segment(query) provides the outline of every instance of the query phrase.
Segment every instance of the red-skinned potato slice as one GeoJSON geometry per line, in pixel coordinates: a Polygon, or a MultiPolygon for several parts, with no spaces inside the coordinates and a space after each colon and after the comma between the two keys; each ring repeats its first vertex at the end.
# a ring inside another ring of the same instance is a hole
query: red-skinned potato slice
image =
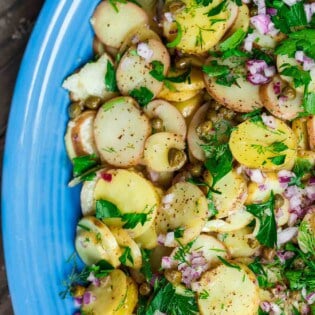
{"type": "Polygon", "coordinates": [[[85,111],[76,118],[74,120],[70,120],[67,127],[67,131],[65,137],[65,142],[68,155],[70,159],[73,159],[74,157],[88,155],[97,153],[94,138],[93,125],[96,113],[95,111],[85,111]]]}
{"type": "Polygon", "coordinates": [[[96,35],[102,43],[115,48],[119,48],[123,42],[126,36],[131,30],[139,27],[140,25],[144,25],[148,23],[148,17],[145,11],[135,4],[130,2],[123,3],[119,2],[115,2],[116,10],[114,6],[108,1],[102,1],[97,7],[91,20],[92,25],[96,35]]]}
{"type": "Polygon", "coordinates": [[[198,160],[203,161],[205,160],[205,154],[203,150],[200,145],[205,143],[199,137],[196,131],[196,130],[200,123],[202,123],[209,108],[209,104],[205,104],[199,108],[193,117],[189,125],[187,138],[188,142],[189,151],[192,155],[192,156],[198,160]]]}
{"type": "Polygon", "coordinates": [[[311,150],[315,150],[315,115],[311,115],[313,116],[308,117],[307,122],[307,129],[309,141],[309,145],[311,149],[311,150]]]}
{"type": "Polygon", "coordinates": [[[296,91],[296,97],[293,99],[289,99],[281,98],[281,94],[275,94],[275,86],[280,85],[280,92],[288,85],[279,76],[275,76],[272,81],[267,84],[260,86],[260,97],[263,104],[266,108],[269,111],[275,116],[281,119],[287,120],[291,120],[297,117],[303,110],[302,104],[303,100],[303,94],[296,91]]]}
{"type": "Polygon", "coordinates": [[[140,110],[134,99],[130,97],[119,97],[111,100],[103,105],[99,110],[96,116],[94,124],[94,130],[96,146],[102,159],[112,165],[119,167],[124,167],[136,165],[142,157],[145,141],[151,132],[151,127],[148,119],[140,110]]]}
{"type": "Polygon", "coordinates": [[[118,88],[123,95],[128,95],[132,90],[142,88],[140,87],[145,87],[152,92],[154,97],[160,92],[163,86],[163,81],[156,80],[149,72],[153,69],[152,62],[157,61],[163,64],[164,68],[163,74],[166,75],[170,65],[170,56],[165,46],[158,40],[154,39],[150,39],[146,42],[142,42],[132,46],[128,49],[120,61],[116,74],[118,88]],[[138,55],[141,50],[145,54],[138,55]]]}
{"type": "Polygon", "coordinates": [[[186,137],[186,125],[185,120],[181,113],[179,112],[177,108],[166,101],[162,100],[154,100],[147,105],[144,110],[148,117],[152,119],[155,118],[160,118],[163,122],[163,126],[166,132],[171,132],[180,135],[184,138],[186,137]]]}

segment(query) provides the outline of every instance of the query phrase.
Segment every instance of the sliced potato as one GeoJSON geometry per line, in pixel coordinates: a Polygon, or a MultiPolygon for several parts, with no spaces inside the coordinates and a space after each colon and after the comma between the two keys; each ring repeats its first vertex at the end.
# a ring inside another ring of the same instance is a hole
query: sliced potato
{"type": "Polygon", "coordinates": [[[193,157],[197,159],[197,160],[204,161],[205,159],[205,155],[204,151],[201,146],[201,145],[205,143],[204,141],[200,139],[197,133],[197,128],[205,119],[206,114],[209,108],[209,104],[205,104],[199,108],[193,117],[189,125],[187,139],[189,150],[193,157]]]}
{"type": "Polygon", "coordinates": [[[132,278],[131,277],[127,277],[127,292],[124,298],[124,299],[114,311],[112,314],[115,315],[132,315],[136,306],[138,302],[138,289],[136,284],[132,278]]]}
{"type": "Polygon", "coordinates": [[[229,143],[230,148],[234,158],[241,164],[254,169],[258,168],[262,170],[268,171],[285,169],[290,170],[293,166],[296,156],[297,144],[297,140],[291,128],[287,126],[284,122],[278,119],[275,119],[275,129],[268,127],[261,122],[256,122],[248,120],[240,124],[232,131],[229,143]],[[280,150],[278,144],[281,143],[280,150]]]}
{"type": "Polygon", "coordinates": [[[201,90],[196,90],[178,91],[174,91],[166,87],[166,85],[164,85],[162,89],[158,95],[158,98],[173,102],[183,102],[188,100],[199,94],[200,94],[201,90]]]}
{"type": "Polygon", "coordinates": [[[117,311],[120,305],[123,304],[128,292],[126,291],[129,289],[128,284],[128,279],[122,270],[117,269],[112,271],[107,277],[100,279],[100,285],[98,286],[92,284],[87,288],[86,293],[90,293],[91,295],[90,303],[86,304],[83,302],[81,309],[85,314],[110,315],[115,314],[115,310],[117,311]]]}
{"type": "Polygon", "coordinates": [[[253,215],[248,212],[244,209],[243,208],[228,216],[225,220],[221,219],[216,219],[207,221],[202,231],[205,232],[215,232],[224,233],[238,230],[248,225],[253,219],[253,215]]]}
{"type": "Polygon", "coordinates": [[[301,149],[306,150],[309,148],[307,124],[307,119],[305,118],[297,118],[292,121],[292,129],[295,134],[296,137],[298,142],[298,148],[301,149]]]}
{"type": "Polygon", "coordinates": [[[311,150],[315,150],[315,115],[312,115],[307,118],[307,124],[306,122],[308,136],[309,146],[311,150]]]}
{"type": "Polygon", "coordinates": [[[222,241],[227,248],[232,258],[245,257],[250,257],[254,255],[258,251],[260,247],[258,242],[248,237],[252,232],[252,231],[249,227],[245,227],[241,229],[233,232],[221,234],[218,235],[218,239],[222,241]]]}
{"type": "MultiPolygon", "coordinates": [[[[147,169],[147,176],[149,180],[159,187],[161,187],[165,189],[170,187],[174,176],[174,172],[157,172],[153,171],[148,168],[147,169]]],[[[161,197],[164,195],[163,191],[161,191],[161,197]]]]}
{"type": "Polygon", "coordinates": [[[250,315],[257,314],[260,300],[259,299],[259,288],[255,276],[245,265],[237,264],[239,269],[234,268],[224,265],[219,266],[212,270],[205,273],[199,282],[200,286],[198,290],[198,302],[200,314],[203,315],[209,314],[216,315],[241,315],[250,315]],[[206,298],[199,293],[207,292],[206,298]]]}
{"type": "MultiPolygon", "coordinates": [[[[218,256],[225,259],[229,258],[229,253],[223,243],[217,239],[213,236],[205,234],[200,234],[194,241],[188,253],[201,252],[203,257],[205,258],[207,262],[208,268],[212,268],[220,264],[220,260],[218,256]]],[[[175,248],[171,255],[173,257],[179,249],[175,248]]]]}
{"type": "MultiPolygon", "coordinates": [[[[233,170],[228,173],[215,184],[213,188],[217,191],[221,192],[221,194],[217,193],[212,194],[215,206],[218,211],[216,218],[223,218],[228,216],[235,211],[242,207],[247,197],[247,184],[245,178],[234,170],[233,170]]],[[[211,187],[212,184],[212,179],[210,173],[205,179],[211,187]]]]}
{"type": "Polygon", "coordinates": [[[96,35],[101,42],[107,45],[112,47],[119,48],[123,42],[125,38],[132,30],[137,28],[148,23],[148,17],[145,11],[135,4],[130,2],[115,2],[116,10],[110,1],[102,1],[97,7],[92,17],[91,22],[93,28],[96,35]]]}
{"type": "Polygon", "coordinates": [[[178,110],[172,105],[166,101],[158,99],[160,100],[155,100],[149,103],[143,110],[150,119],[158,118],[162,120],[163,126],[164,131],[174,133],[183,137],[184,139],[186,136],[186,123],[184,118],[178,110]]]}
{"type": "Polygon", "coordinates": [[[183,2],[185,9],[178,10],[173,13],[173,18],[177,23],[168,20],[164,18],[163,23],[164,35],[167,37],[168,41],[173,41],[177,35],[179,40],[175,47],[185,53],[200,54],[206,52],[216,45],[233,22],[233,18],[235,19],[237,14],[235,14],[235,4],[229,5],[226,10],[221,10],[217,15],[209,17],[206,15],[210,10],[222,3],[222,0],[215,0],[206,6],[196,6],[194,0],[186,0],[181,2],[183,2]],[[213,19],[217,20],[216,24],[211,24],[213,19]]]}
{"type": "Polygon", "coordinates": [[[80,220],[77,226],[77,230],[75,244],[76,249],[80,257],[85,264],[90,265],[97,263],[101,260],[105,260],[110,263],[114,267],[118,267],[120,264],[119,258],[121,254],[121,250],[115,238],[111,232],[105,224],[101,221],[92,216],[88,216],[80,220]]]}
{"type": "Polygon", "coordinates": [[[172,231],[178,228],[184,228],[183,236],[179,240],[182,244],[186,244],[196,238],[200,233],[206,221],[208,212],[207,200],[201,190],[196,186],[187,182],[179,182],[171,187],[167,192],[168,198],[170,201],[164,204],[158,209],[158,213],[156,219],[156,226],[158,235],[161,234],[167,234],[170,230],[172,231]]]}
{"type": "Polygon", "coordinates": [[[162,89],[163,85],[163,81],[159,81],[150,74],[153,68],[152,62],[157,61],[163,64],[163,74],[166,75],[170,65],[170,57],[166,48],[160,40],[150,39],[146,42],[142,42],[136,45],[131,46],[122,57],[117,68],[116,75],[118,88],[123,95],[128,95],[132,90],[144,87],[151,91],[153,93],[153,97],[157,96],[162,89]],[[142,55],[138,54],[140,49],[144,51],[142,55]]]}
{"type": "MultiPolygon", "coordinates": [[[[262,107],[263,105],[260,99],[259,92],[259,86],[254,85],[247,81],[243,75],[238,76],[236,83],[231,86],[225,86],[217,83],[215,77],[209,77],[205,72],[204,74],[205,86],[210,96],[214,98],[218,103],[234,111],[241,112],[249,112],[262,107]]],[[[232,74],[234,72],[239,75],[239,72],[244,72],[244,66],[240,65],[240,58],[228,58],[222,62],[220,59],[220,64],[228,66],[231,70],[232,74]]],[[[208,59],[209,64],[212,60],[217,60],[212,57],[208,59]]]]}
{"type": "Polygon", "coordinates": [[[96,115],[95,111],[85,111],[73,120],[70,120],[67,127],[67,131],[65,137],[65,142],[68,155],[71,160],[75,157],[80,156],[95,154],[97,154],[94,138],[94,120],[96,115]]]}
{"type": "Polygon", "coordinates": [[[142,248],[148,249],[152,249],[156,247],[158,243],[157,238],[156,230],[154,225],[151,226],[151,227],[139,236],[134,239],[137,244],[142,248]]]}
{"type": "Polygon", "coordinates": [[[125,247],[130,249],[130,256],[132,257],[132,261],[131,262],[128,258],[125,265],[129,267],[136,269],[140,269],[142,265],[142,255],[139,247],[136,242],[132,239],[126,230],[116,227],[111,227],[110,229],[118,244],[122,249],[122,253],[123,252],[125,247]]]}
{"type": "MultiPolygon", "coordinates": [[[[146,222],[143,225],[139,223],[132,229],[127,230],[130,236],[133,238],[137,237],[144,233],[151,227],[156,215],[156,209],[159,205],[160,199],[153,185],[142,176],[134,172],[121,169],[113,169],[106,172],[112,175],[111,181],[99,180],[96,185],[94,195],[96,200],[106,200],[116,205],[122,214],[135,213],[143,213],[148,214],[146,222]]],[[[109,226],[121,227],[125,224],[118,218],[110,218],[102,220],[109,226]]]]}
{"type": "Polygon", "coordinates": [[[249,27],[250,21],[249,9],[247,5],[243,3],[242,6],[238,7],[238,13],[236,18],[230,29],[228,31],[224,37],[227,38],[229,37],[238,30],[241,29],[245,32],[247,32],[249,27]]]}
{"type": "Polygon", "coordinates": [[[74,101],[86,100],[90,96],[94,96],[99,97],[104,100],[112,98],[116,94],[112,92],[107,90],[104,82],[104,78],[107,72],[107,63],[113,63],[111,58],[108,54],[104,53],[100,57],[97,61],[93,62],[89,62],[76,72],[67,78],[63,83],[62,87],[70,92],[71,99],[74,101]]]}
{"type": "Polygon", "coordinates": [[[281,94],[275,94],[275,86],[279,84],[281,92],[287,85],[279,76],[276,76],[268,83],[260,86],[259,92],[261,100],[266,109],[275,116],[281,119],[287,120],[291,120],[297,117],[303,110],[303,105],[302,107],[303,99],[303,93],[296,92],[296,96],[292,99],[284,97],[286,96],[281,97],[281,94]]]}
{"type": "Polygon", "coordinates": [[[145,144],[144,155],[144,161],[147,166],[152,170],[158,172],[172,172],[181,168],[185,164],[186,160],[186,156],[183,150],[185,149],[185,142],[181,136],[173,133],[167,132],[161,132],[152,135],[148,138],[145,144]],[[172,156],[172,152],[174,152],[174,155],[178,154],[178,158],[172,156]]]}
{"type": "Polygon", "coordinates": [[[94,132],[96,145],[102,159],[112,165],[125,167],[129,166],[136,165],[142,157],[143,153],[145,140],[151,132],[151,127],[148,119],[140,110],[136,102],[130,97],[119,97],[111,100],[103,105],[98,111],[94,124],[94,132]]]}

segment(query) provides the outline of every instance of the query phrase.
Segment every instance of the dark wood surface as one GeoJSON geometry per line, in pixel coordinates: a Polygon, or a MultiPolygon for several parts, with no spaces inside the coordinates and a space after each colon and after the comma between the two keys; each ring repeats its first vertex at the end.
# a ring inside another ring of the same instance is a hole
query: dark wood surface
{"type": "MultiPolygon", "coordinates": [[[[25,47],[29,36],[44,0],[0,0],[0,166],[2,171],[2,158],[4,145],[4,141],[7,122],[13,90],[16,78],[25,47]]],[[[6,278],[2,245],[2,235],[0,232],[0,315],[9,315],[13,314],[6,278]]],[[[0,181],[2,176],[0,171],[0,181]]]]}

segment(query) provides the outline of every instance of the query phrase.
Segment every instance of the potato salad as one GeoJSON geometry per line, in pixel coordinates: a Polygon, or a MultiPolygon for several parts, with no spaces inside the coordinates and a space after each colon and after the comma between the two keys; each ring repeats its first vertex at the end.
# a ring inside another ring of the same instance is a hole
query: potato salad
{"type": "Polygon", "coordinates": [[[61,297],[71,296],[77,308],[76,315],[280,315],[315,314],[315,1],[298,0],[105,0],[98,4],[89,21],[95,34],[93,44],[94,56],[63,81],[63,88],[70,92],[69,120],[65,137],[66,150],[73,166],[73,176],[68,186],[82,185],[80,198],[82,217],[76,224],[75,239],[76,256],[85,264],[82,270],[73,258],[74,267],[65,284],[61,297]]]}

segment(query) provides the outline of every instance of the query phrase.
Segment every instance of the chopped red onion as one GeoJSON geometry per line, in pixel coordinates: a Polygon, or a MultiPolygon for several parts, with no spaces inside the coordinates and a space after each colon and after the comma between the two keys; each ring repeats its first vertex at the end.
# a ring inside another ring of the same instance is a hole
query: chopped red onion
{"type": "Polygon", "coordinates": [[[287,188],[288,184],[291,180],[291,178],[295,177],[296,176],[293,172],[285,170],[282,170],[277,173],[279,182],[283,188],[287,188]]]}
{"type": "Polygon", "coordinates": [[[93,283],[93,286],[94,284],[97,288],[98,287],[100,286],[100,279],[95,277],[94,273],[92,272],[90,272],[89,277],[88,275],[87,280],[93,283]]]}
{"type": "Polygon", "coordinates": [[[154,182],[158,181],[159,177],[159,173],[151,170],[149,171],[148,172],[149,176],[152,181],[154,182]]]}
{"type": "Polygon", "coordinates": [[[262,74],[258,74],[259,73],[252,75],[253,74],[248,74],[247,76],[247,80],[254,85],[260,85],[268,83],[270,80],[271,79],[266,77],[262,74]]]}
{"type": "Polygon", "coordinates": [[[297,227],[289,227],[277,233],[277,243],[278,247],[288,242],[294,237],[297,235],[298,229],[297,227]]]}
{"type": "Polygon", "coordinates": [[[314,68],[315,67],[315,63],[314,60],[305,55],[303,51],[297,51],[295,54],[295,59],[303,64],[303,69],[304,71],[308,71],[314,68]]]}
{"type": "Polygon", "coordinates": [[[311,177],[309,180],[309,185],[315,185],[315,177],[311,177]]]}
{"type": "Polygon", "coordinates": [[[304,52],[299,50],[297,51],[296,51],[295,55],[295,59],[300,62],[303,62],[304,60],[304,52]]]}
{"type": "Polygon", "coordinates": [[[289,6],[292,6],[301,0],[283,0],[283,2],[289,6]]]}
{"type": "Polygon", "coordinates": [[[306,304],[304,304],[303,306],[302,304],[301,311],[301,315],[309,315],[311,310],[310,311],[310,306],[306,304]]]}
{"type": "Polygon", "coordinates": [[[281,93],[281,83],[279,82],[275,82],[273,85],[273,89],[275,94],[277,95],[281,93]]]}
{"type": "Polygon", "coordinates": [[[279,100],[279,104],[282,105],[288,100],[288,97],[283,95],[281,95],[278,100],[279,100]]]}
{"type": "Polygon", "coordinates": [[[164,245],[166,238],[166,236],[162,234],[159,234],[157,240],[158,244],[160,245],[164,245]]]}
{"type": "Polygon", "coordinates": [[[79,307],[82,306],[83,302],[83,297],[75,297],[74,300],[74,305],[75,307],[79,307]]]}
{"type": "Polygon", "coordinates": [[[278,315],[282,314],[282,310],[281,309],[276,303],[270,303],[271,309],[273,315],[278,315]]]}
{"type": "Polygon", "coordinates": [[[290,213],[289,216],[288,225],[290,226],[294,226],[298,218],[298,215],[295,213],[290,213]]]}
{"type": "Polygon", "coordinates": [[[244,49],[249,52],[251,52],[253,47],[253,44],[257,37],[257,34],[253,33],[249,34],[248,34],[244,41],[244,49]]]}
{"type": "Polygon", "coordinates": [[[258,189],[261,191],[266,191],[268,187],[267,185],[263,184],[262,184],[258,186],[258,189]]]}
{"type": "Polygon", "coordinates": [[[88,305],[96,300],[96,296],[93,295],[92,292],[88,291],[86,291],[83,296],[83,303],[84,305],[88,305]]]}
{"type": "Polygon", "coordinates": [[[167,204],[171,203],[174,199],[175,195],[173,193],[165,195],[162,199],[162,203],[167,204]]]}
{"type": "Polygon", "coordinates": [[[177,266],[176,260],[175,262],[171,257],[167,256],[163,256],[165,257],[162,257],[161,265],[162,269],[170,269],[177,266]]]}
{"type": "Polygon", "coordinates": [[[169,23],[172,23],[174,20],[173,16],[171,12],[165,12],[164,15],[166,19],[169,23]]]}
{"type": "Polygon", "coordinates": [[[139,43],[137,47],[137,54],[141,57],[148,61],[153,57],[154,51],[149,48],[148,44],[144,43],[139,43]]]}
{"type": "Polygon", "coordinates": [[[101,171],[100,176],[104,181],[111,182],[112,180],[112,174],[104,172],[102,172],[101,171]]]}
{"type": "Polygon", "coordinates": [[[305,298],[308,304],[311,305],[315,303],[315,292],[311,292],[313,293],[308,294],[305,298]]]}
{"type": "Polygon", "coordinates": [[[269,32],[271,21],[270,16],[265,14],[259,14],[250,18],[250,21],[260,34],[266,34],[269,32]]]}
{"type": "Polygon", "coordinates": [[[311,185],[313,186],[306,186],[305,189],[307,198],[311,201],[315,201],[315,185],[311,185]]]}
{"type": "Polygon", "coordinates": [[[252,74],[260,73],[269,66],[267,64],[264,60],[258,60],[254,59],[252,60],[248,60],[246,63],[247,70],[252,74]]]}
{"type": "Polygon", "coordinates": [[[315,3],[311,3],[307,4],[304,4],[304,9],[306,16],[307,21],[308,23],[311,22],[313,14],[315,13],[315,3]]]}
{"type": "Polygon", "coordinates": [[[279,251],[278,250],[277,255],[279,259],[282,264],[286,262],[285,261],[294,257],[295,255],[295,253],[290,251],[279,251]]]}
{"type": "Polygon", "coordinates": [[[248,174],[252,182],[258,183],[259,184],[263,184],[265,180],[265,177],[261,170],[257,169],[250,169],[249,171],[248,169],[248,174]]]}
{"type": "Polygon", "coordinates": [[[271,306],[269,302],[265,301],[264,301],[260,303],[260,308],[265,312],[270,312],[271,310],[271,306]]]}
{"type": "Polygon", "coordinates": [[[258,12],[258,14],[266,14],[266,7],[265,0],[254,0],[255,5],[256,4],[258,12]]]}
{"type": "Polygon", "coordinates": [[[277,9],[273,8],[267,8],[266,11],[267,14],[271,16],[273,16],[277,15],[277,9]]]}
{"type": "Polygon", "coordinates": [[[270,77],[274,76],[276,72],[276,68],[273,66],[269,66],[265,68],[264,71],[264,75],[269,78],[270,77]]]}
{"type": "Polygon", "coordinates": [[[168,232],[166,235],[165,241],[164,244],[165,246],[170,247],[176,246],[175,237],[174,232],[168,232]]]}
{"type": "Polygon", "coordinates": [[[273,116],[269,115],[266,115],[264,112],[261,116],[263,123],[268,127],[272,129],[275,129],[277,124],[276,121],[276,120],[273,116]]]}

